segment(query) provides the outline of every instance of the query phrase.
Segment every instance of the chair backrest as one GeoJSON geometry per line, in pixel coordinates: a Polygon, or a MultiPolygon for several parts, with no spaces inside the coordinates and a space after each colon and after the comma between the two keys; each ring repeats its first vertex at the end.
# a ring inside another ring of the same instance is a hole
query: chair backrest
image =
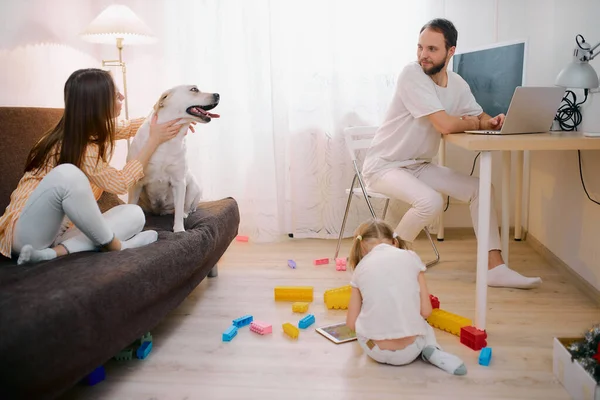
{"type": "Polygon", "coordinates": [[[346,146],[352,161],[356,161],[358,158],[358,152],[369,148],[373,138],[378,128],[377,126],[359,126],[357,127],[349,127],[344,129],[344,138],[346,146]]]}

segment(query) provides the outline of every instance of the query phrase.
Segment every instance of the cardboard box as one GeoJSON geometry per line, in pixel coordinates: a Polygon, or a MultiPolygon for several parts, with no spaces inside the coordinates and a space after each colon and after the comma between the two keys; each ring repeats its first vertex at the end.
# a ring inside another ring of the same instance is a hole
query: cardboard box
{"type": "Polygon", "coordinates": [[[600,400],[600,387],[585,369],[576,361],[571,361],[571,355],[565,347],[572,343],[583,338],[554,338],[553,343],[553,372],[554,374],[572,398],[576,400],[600,400]]]}

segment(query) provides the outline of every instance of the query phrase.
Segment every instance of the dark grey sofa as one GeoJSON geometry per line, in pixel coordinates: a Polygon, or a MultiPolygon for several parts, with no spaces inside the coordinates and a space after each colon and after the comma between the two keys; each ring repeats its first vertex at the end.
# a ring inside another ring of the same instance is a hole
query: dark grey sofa
{"type": "MultiPolygon", "coordinates": [[[[193,290],[210,273],[216,276],[216,264],[237,234],[240,218],[235,199],[227,198],[217,201],[203,203],[185,222],[186,232],[172,233],[173,217],[147,215],[146,228],[159,231],[159,241],[146,247],[110,253],[90,252],[76,254],[29,266],[17,266],[15,261],[0,256],[0,398],[56,398],[147,331],[151,330],[193,290]]],[[[42,134],[57,122],[62,113],[62,109],[0,107],[0,209],[3,213],[22,174],[27,153],[42,134]]],[[[103,211],[121,203],[117,197],[105,193],[99,202],[103,211]]]]}

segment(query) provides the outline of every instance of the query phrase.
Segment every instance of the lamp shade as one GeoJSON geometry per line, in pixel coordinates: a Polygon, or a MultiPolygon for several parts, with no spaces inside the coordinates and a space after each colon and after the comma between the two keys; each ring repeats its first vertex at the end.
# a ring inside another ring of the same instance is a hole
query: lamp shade
{"type": "Polygon", "coordinates": [[[128,6],[115,4],[103,10],[87,27],[80,35],[84,40],[95,43],[101,43],[114,44],[117,38],[123,39],[123,44],[145,44],[154,43],[156,40],[151,30],[128,6]]]}
{"type": "Polygon", "coordinates": [[[562,87],[569,88],[591,89],[599,87],[599,81],[598,76],[594,68],[586,61],[583,62],[579,61],[572,61],[559,73],[556,79],[555,84],[562,87]]]}

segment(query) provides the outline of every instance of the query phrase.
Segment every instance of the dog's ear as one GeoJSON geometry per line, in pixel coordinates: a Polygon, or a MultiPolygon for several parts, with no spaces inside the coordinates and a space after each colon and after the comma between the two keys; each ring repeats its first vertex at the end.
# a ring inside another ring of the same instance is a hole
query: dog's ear
{"type": "Polygon", "coordinates": [[[167,90],[161,95],[159,99],[154,106],[154,111],[157,112],[160,108],[164,107],[164,103],[171,93],[171,90],[167,90]]]}

